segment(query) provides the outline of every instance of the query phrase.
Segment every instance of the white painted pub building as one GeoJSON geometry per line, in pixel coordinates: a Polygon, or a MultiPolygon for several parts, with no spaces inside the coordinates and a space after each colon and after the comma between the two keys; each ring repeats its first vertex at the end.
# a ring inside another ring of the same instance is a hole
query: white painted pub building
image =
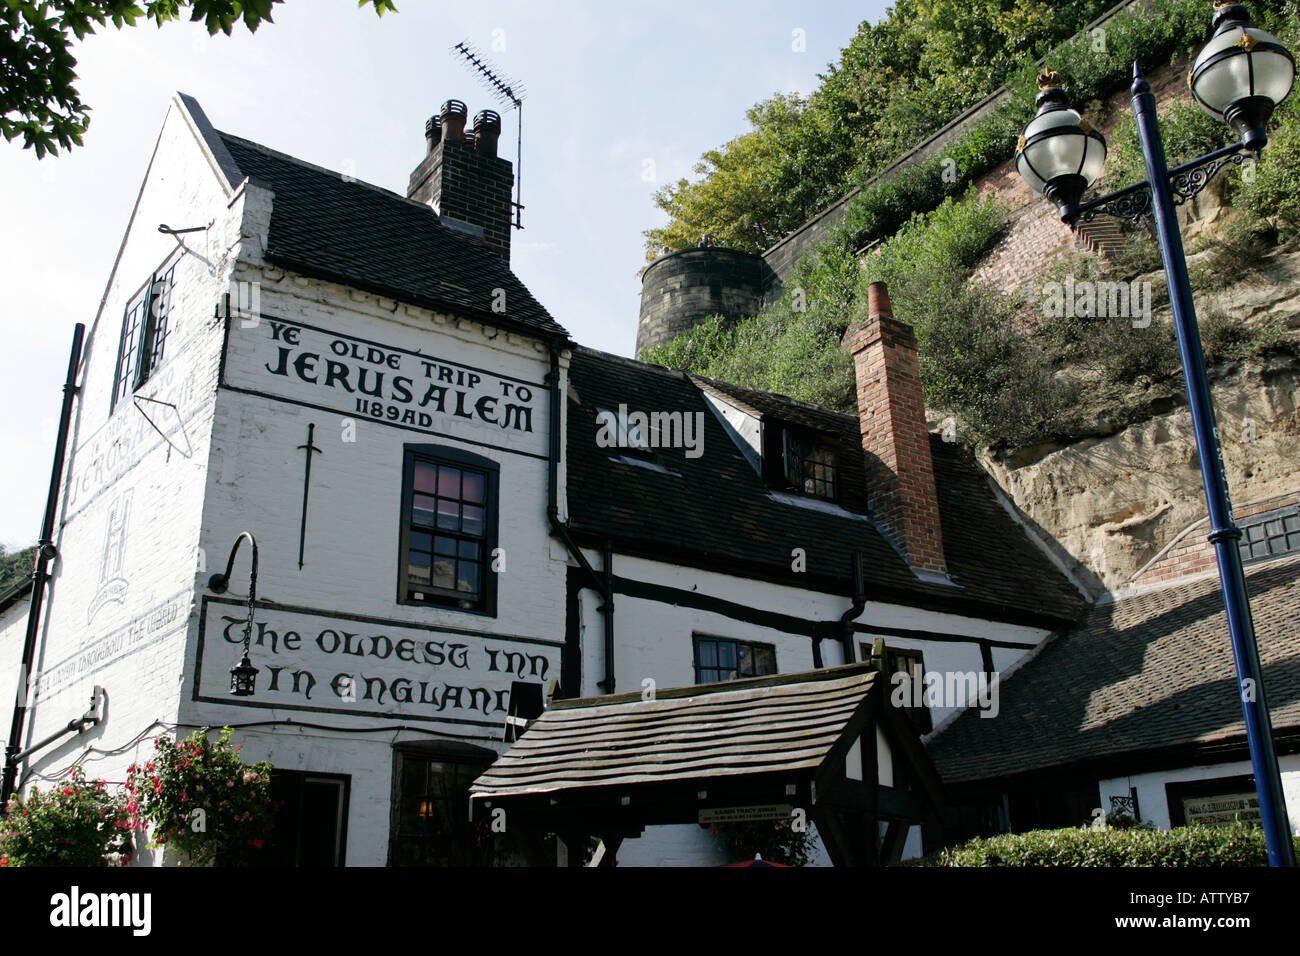
{"type": "MultiPolygon", "coordinates": [[[[512,166],[495,155],[500,119],[485,110],[467,131],[464,105],[451,100],[426,129],[427,149],[402,196],[215,130],[193,99],[177,95],[168,111],[82,359],[53,542],[58,552],[41,612],[22,748],[44,740],[95,705],[97,721],[24,757],[19,776],[23,788],[58,778],[79,761],[89,776],[121,781],[158,734],[232,725],[247,760],[270,760],[289,813],[277,860],[332,865],[490,863],[466,815],[468,785],[501,753],[513,695],[574,698],[800,671],[867,659],[882,640],[890,670],[967,676],[984,689],[1081,616],[1086,601],[966,453],[927,434],[911,333],[881,293],[846,341],[855,356],[859,418],[582,348],[509,271],[512,166]],[[256,539],[258,570],[249,657],[258,671],[253,695],[231,695],[231,670],[242,654],[252,547],[240,544],[226,590],[211,586],[243,532],[256,539]]],[[[620,865],[717,863],[716,839],[703,826],[651,827],[619,849],[620,865]]],[[[28,596],[11,594],[0,609],[0,701],[17,693],[28,596]]],[[[996,692],[976,701],[920,695],[910,701],[918,733],[931,733],[968,703],[992,717],[996,692]]],[[[905,852],[923,850],[917,825],[905,852]]]]}

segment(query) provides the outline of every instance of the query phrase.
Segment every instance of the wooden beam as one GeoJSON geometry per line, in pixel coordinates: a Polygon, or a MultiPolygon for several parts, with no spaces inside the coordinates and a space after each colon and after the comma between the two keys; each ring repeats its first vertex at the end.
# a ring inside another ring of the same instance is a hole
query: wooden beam
{"type": "Polygon", "coordinates": [[[910,829],[910,824],[895,820],[889,823],[881,844],[881,865],[889,866],[899,863],[910,829]]]}
{"type": "Polygon", "coordinates": [[[561,833],[558,838],[559,854],[558,867],[582,867],[587,836],[584,832],[569,830],[561,833]]]}
{"type": "Polygon", "coordinates": [[[835,867],[852,867],[861,865],[860,855],[854,851],[851,840],[845,829],[840,812],[829,808],[813,809],[813,820],[823,844],[835,867]]]}
{"type": "Polygon", "coordinates": [[[601,841],[594,853],[588,867],[613,867],[616,863],[616,853],[624,838],[621,834],[612,836],[602,836],[601,841]]]}

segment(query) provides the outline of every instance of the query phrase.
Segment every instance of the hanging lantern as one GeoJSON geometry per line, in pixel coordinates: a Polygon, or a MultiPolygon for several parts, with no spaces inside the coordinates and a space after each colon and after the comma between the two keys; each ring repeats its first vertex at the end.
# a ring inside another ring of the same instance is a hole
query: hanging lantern
{"type": "Polygon", "coordinates": [[[257,669],[251,663],[246,649],[241,660],[236,666],[231,668],[231,695],[245,697],[252,696],[254,692],[257,669]]]}

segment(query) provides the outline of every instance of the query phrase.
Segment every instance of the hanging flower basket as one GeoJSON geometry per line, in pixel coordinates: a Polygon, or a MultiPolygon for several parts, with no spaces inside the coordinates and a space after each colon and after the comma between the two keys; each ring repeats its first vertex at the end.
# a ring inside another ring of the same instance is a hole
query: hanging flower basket
{"type": "Polygon", "coordinates": [[[270,789],[270,763],[246,765],[239,758],[239,746],[230,744],[231,728],[225,727],[216,743],[209,740],[206,727],[179,741],[163,736],[156,739],[154,758],[128,769],[128,802],[126,808],[137,828],[152,827],[153,837],[149,847],[179,851],[191,865],[249,865],[257,862],[272,826],[273,810],[270,789]]]}

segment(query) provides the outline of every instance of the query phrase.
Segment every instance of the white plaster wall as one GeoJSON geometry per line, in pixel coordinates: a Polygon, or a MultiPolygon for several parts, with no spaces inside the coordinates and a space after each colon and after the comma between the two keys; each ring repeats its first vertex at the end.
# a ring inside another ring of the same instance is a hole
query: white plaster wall
{"type": "MultiPolygon", "coordinates": [[[[563,634],[564,563],[552,558],[547,523],[547,406],[544,390],[534,399],[533,431],[518,445],[538,458],[372,421],[348,410],[355,396],[323,394],[341,410],[325,410],[223,389],[219,396],[204,522],[204,547],[223,561],[239,530],[247,528],[257,536],[261,558],[258,595],[274,601],[408,621],[431,626],[440,624],[551,639],[563,634]],[[498,616],[492,619],[459,611],[396,604],[403,447],[407,444],[447,444],[491,459],[500,464],[499,541],[506,567],[498,576],[498,616]],[[304,568],[297,568],[304,470],[304,445],[309,421],[315,424],[315,442],[323,451],[313,457],[304,568]]],[[[239,365],[253,362],[251,341],[269,338],[270,317],[302,322],[401,349],[419,350],[446,360],[515,375],[542,390],[550,359],[540,342],[499,333],[490,339],[484,326],[406,307],[387,313],[395,303],[349,294],[341,287],[274,272],[262,286],[263,319],[258,327],[244,329],[233,323],[227,362],[227,381],[241,377],[239,365]]],[[[483,424],[466,433],[489,442],[509,433],[483,424]]],[[[236,581],[248,567],[241,557],[236,581]]]]}
{"type": "Polygon", "coordinates": [[[0,722],[0,732],[5,734],[5,746],[9,730],[9,720],[16,697],[22,653],[25,636],[29,598],[25,596],[0,615],[0,722]]]}
{"type": "MultiPolygon", "coordinates": [[[[639,691],[648,678],[660,689],[695,683],[693,634],[699,633],[774,645],[779,673],[813,669],[812,646],[810,638],[734,619],[724,614],[618,594],[615,598],[615,659],[616,693],[639,691]]],[[[745,607],[814,620],[835,620],[851,605],[849,598],[759,582],[718,572],[700,571],[615,553],[614,572],[619,577],[667,586],[731,601],[745,607]]],[[[1047,630],[869,601],[858,621],[863,624],[971,636],[969,643],[883,635],[890,647],[921,649],[927,671],[983,672],[978,637],[1037,645],[1051,633],[1047,630]]],[[[649,827],[641,838],[625,841],[618,854],[620,865],[709,865],[720,860],[715,838],[697,826],[649,827]]],[[[597,684],[604,674],[603,632],[597,593],[584,589],[579,603],[582,626],[582,694],[601,694],[597,684]]],[[[994,648],[995,667],[1009,666],[1029,651],[1018,648],[994,648]]],[[[839,641],[822,641],[824,667],[843,663],[839,641]]],[[[920,827],[911,827],[904,851],[905,859],[921,855],[920,827]]],[[[869,631],[855,635],[858,661],[870,650],[873,636],[869,631]]],[[[957,708],[936,708],[932,714],[935,724],[957,712],[957,708]]],[[[829,858],[818,840],[813,865],[829,865],[829,858]]],[[[587,558],[598,569],[603,569],[602,555],[588,550],[587,558]]]]}
{"type": "MultiPolygon", "coordinates": [[[[258,601],[328,613],[341,620],[364,620],[355,629],[369,635],[404,625],[437,637],[444,627],[473,633],[455,638],[480,649],[495,637],[547,641],[553,664],[544,679],[559,678],[559,650],[564,634],[565,555],[554,547],[547,528],[549,402],[544,383],[550,369],[550,352],[538,341],[268,267],[253,254],[240,262],[239,279],[259,283],[261,319],[231,322],[224,381],[269,392],[272,398],[222,388],[218,394],[201,541],[211,571],[222,565],[240,530],[252,531],[259,545],[258,601]],[[370,420],[354,411],[355,395],[299,388],[294,391],[262,374],[272,323],[308,325],[329,333],[507,375],[533,384],[532,432],[510,435],[484,423],[449,422],[453,435],[431,435],[370,420]],[[399,604],[396,598],[404,444],[447,444],[492,459],[500,465],[498,542],[505,562],[497,577],[497,615],[488,616],[445,608],[399,604]],[[304,565],[298,568],[305,443],[309,421],[321,453],[313,459],[304,565]],[[281,400],[281,395],[325,406],[316,408],[281,400]],[[508,447],[498,448],[470,444],[479,440],[508,447]]],[[[410,739],[429,739],[429,732],[499,750],[505,714],[490,715],[491,728],[415,721],[396,713],[329,713],[192,700],[196,646],[187,655],[180,719],[192,724],[271,722],[275,726],[237,730],[249,759],[268,759],[277,767],[349,774],[348,865],[382,865],[387,860],[394,736],[404,724],[427,732],[410,732],[410,739]],[[324,728],[294,728],[304,721],[324,728]]],[[[230,594],[245,594],[250,559],[245,546],[235,565],[230,594]]],[[[311,702],[335,709],[325,679],[311,702]]],[[[264,689],[270,656],[253,648],[264,689]]],[[[205,576],[199,581],[199,597],[209,594],[205,576]]],[[[566,387],[567,356],[563,356],[561,387],[566,387]]]]}
{"type": "Polygon", "coordinates": [[[187,115],[174,103],[167,115],[100,313],[87,335],[80,392],[72,425],[55,543],[57,547],[36,664],[38,687],[25,741],[40,739],[85,711],[93,685],[105,687],[104,721],[87,733],[66,740],[34,757],[27,783],[62,774],[87,748],[86,774],[118,783],[161,722],[175,722],[197,556],[196,549],[221,332],[213,307],[229,287],[230,268],[242,236],[243,196],[230,196],[210,166],[187,115]],[[187,251],[177,266],[164,360],[136,393],[148,417],[129,399],[109,413],[125,308],[151,274],[177,246],[177,238],[157,232],[160,222],[178,228],[212,225],[205,231],[185,235],[187,251]]]}
{"type": "MultiPolygon", "coordinates": [[[[778,670],[783,673],[813,668],[812,641],[807,637],[733,619],[722,613],[698,610],[625,595],[615,595],[616,689],[621,692],[640,689],[642,680],[652,678],[660,688],[681,686],[695,682],[692,634],[701,633],[775,645],[778,670]]],[[[864,627],[879,626],[971,637],[969,642],[882,635],[890,647],[922,650],[927,672],[982,672],[983,665],[977,638],[1038,645],[1051,633],[1047,630],[870,601],[856,621],[864,627]]],[[[851,604],[848,598],[615,554],[614,571],[617,576],[689,591],[733,602],[742,606],[814,621],[836,620],[851,604]]],[[[604,672],[603,632],[596,592],[584,589],[580,603],[583,628],[583,695],[600,694],[597,684],[604,672]]],[[[1028,653],[1029,649],[993,647],[994,663],[999,670],[1008,669],[1028,653]]],[[[824,667],[844,662],[838,640],[822,641],[824,667]]],[[[856,657],[861,661],[876,637],[869,630],[855,634],[856,657]]],[[[957,708],[943,707],[932,711],[935,725],[957,712],[957,708]]],[[[602,569],[602,556],[589,550],[586,555],[596,569],[602,569]]]]}
{"type": "MultiPolygon", "coordinates": [[[[1249,760],[1203,766],[1196,766],[1101,780],[1099,786],[1102,807],[1109,811],[1111,796],[1129,796],[1130,787],[1137,787],[1139,811],[1143,821],[1148,821],[1159,828],[1168,829],[1171,825],[1165,784],[1246,775],[1253,772],[1249,760]]],[[[1284,793],[1293,834],[1300,834],[1300,755],[1287,755],[1279,758],[1284,793]]]]}

